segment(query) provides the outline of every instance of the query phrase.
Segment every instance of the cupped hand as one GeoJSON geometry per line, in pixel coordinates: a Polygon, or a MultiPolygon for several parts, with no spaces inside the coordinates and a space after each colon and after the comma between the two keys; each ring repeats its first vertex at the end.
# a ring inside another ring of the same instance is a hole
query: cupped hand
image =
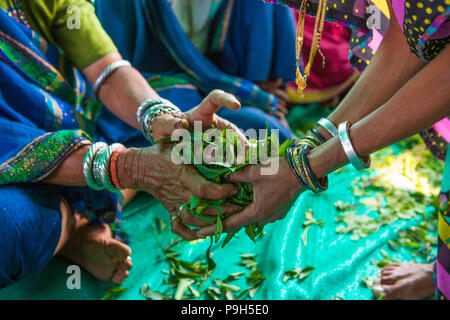
{"type": "Polygon", "coordinates": [[[191,200],[193,195],[203,199],[218,200],[230,197],[236,194],[237,190],[235,186],[231,184],[226,184],[220,185],[207,180],[191,165],[176,165],[172,160],[171,152],[172,150],[172,145],[166,144],[159,144],[148,148],[140,149],[127,149],[120,154],[117,164],[119,180],[123,188],[132,188],[146,191],[159,200],[170,213],[172,231],[187,240],[197,239],[196,230],[192,230],[187,225],[199,228],[207,225],[193,216],[186,210],[179,210],[185,203],[191,200]]]}
{"type": "MultiPolygon", "coordinates": [[[[292,172],[286,159],[272,159],[272,161],[279,161],[278,173],[271,175],[261,175],[261,169],[269,166],[257,165],[247,167],[240,173],[230,175],[229,182],[249,182],[253,184],[254,196],[252,204],[242,211],[231,216],[223,221],[224,231],[228,232],[250,224],[256,223],[259,227],[284,218],[298,197],[299,194],[303,191],[302,187],[292,172]]],[[[197,237],[203,237],[213,235],[215,226],[211,227],[204,227],[197,231],[197,237]]]]}

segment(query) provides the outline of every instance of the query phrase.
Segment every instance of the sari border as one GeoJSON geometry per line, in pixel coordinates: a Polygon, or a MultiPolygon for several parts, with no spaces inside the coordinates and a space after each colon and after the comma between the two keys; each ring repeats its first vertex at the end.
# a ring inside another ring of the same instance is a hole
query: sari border
{"type": "Polygon", "coordinates": [[[52,133],[47,133],[35,139],[27,145],[12,158],[0,165],[0,184],[28,182],[36,182],[41,180],[48,176],[64,159],[74,151],[83,146],[90,145],[92,142],[90,137],[84,132],[80,130],[63,130],[52,133]]]}

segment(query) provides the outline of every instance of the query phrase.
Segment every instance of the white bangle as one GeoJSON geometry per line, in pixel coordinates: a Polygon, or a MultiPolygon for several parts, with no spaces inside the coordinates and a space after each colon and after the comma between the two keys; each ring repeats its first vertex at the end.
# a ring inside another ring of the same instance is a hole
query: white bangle
{"type": "Polygon", "coordinates": [[[360,158],[357,154],[354,148],[350,139],[349,133],[349,129],[351,125],[351,121],[347,121],[340,124],[338,131],[340,140],[344,151],[348,159],[355,169],[359,170],[363,170],[369,168],[371,163],[370,156],[360,158]]]}
{"type": "Polygon", "coordinates": [[[325,118],[321,118],[317,123],[317,125],[322,127],[334,137],[338,135],[338,130],[336,127],[332,122],[325,118]]]}
{"type": "Polygon", "coordinates": [[[94,97],[98,99],[98,94],[99,90],[103,84],[112,74],[115,71],[119,68],[127,66],[131,66],[131,63],[125,60],[120,60],[112,63],[107,66],[98,77],[94,83],[93,87],[92,88],[92,93],[94,97]]]}

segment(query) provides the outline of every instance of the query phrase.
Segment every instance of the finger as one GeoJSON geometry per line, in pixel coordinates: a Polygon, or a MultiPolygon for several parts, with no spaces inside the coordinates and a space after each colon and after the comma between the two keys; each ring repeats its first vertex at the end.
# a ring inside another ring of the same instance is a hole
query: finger
{"type": "Polygon", "coordinates": [[[226,108],[232,110],[236,110],[240,109],[241,105],[236,97],[221,90],[213,90],[202,102],[202,103],[189,113],[190,120],[194,121],[198,119],[207,119],[213,117],[214,113],[218,111],[221,107],[226,108]]]}
{"type": "Polygon", "coordinates": [[[183,209],[179,214],[180,220],[181,218],[181,223],[187,226],[191,226],[200,228],[203,227],[207,226],[206,223],[195,217],[185,209],[183,209]]]}
{"type": "MultiPolygon", "coordinates": [[[[229,232],[246,225],[256,222],[256,214],[257,212],[256,207],[253,203],[251,205],[239,213],[237,213],[222,221],[224,229],[224,232],[229,232]]],[[[215,226],[207,226],[209,227],[202,228],[197,231],[197,237],[203,237],[213,235],[215,231],[215,226]]]]}
{"type": "Polygon", "coordinates": [[[256,182],[260,176],[260,166],[258,165],[252,165],[254,166],[249,166],[243,169],[241,172],[232,174],[227,177],[228,181],[233,183],[242,182],[256,182]]]}
{"type": "Polygon", "coordinates": [[[216,128],[220,130],[224,130],[228,128],[228,129],[237,134],[238,139],[242,142],[244,146],[248,146],[249,145],[249,141],[248,140],[242,131],[234,124],[225,119],[224,119],[219,116],[215,115],[214,117],[214,121],[213,122],[216,128]]]}
{"type": "MultiPolygon", "coordinates": [[[[214,113],[220,108],[226,108],[234,111],[240,109],[241,105],[238,99],[233,95],[225,92],[221,90],[214,90],[209,94],[205,100],[205,105],[202,109],[202,111],[207,111],[207,114],[214,113]]],[[[202,106],[203,102],[202,104],[199,106],[202,106]]]]}
{"type": "Polygon", "coordinates": [[[188,120],[184,118],[184,115],[162,114],[154,119],[151,124],[152,128],[152,132],[155,140],[160,140],[171,136],[175,130],[180,129],[184,129],[189,130],[189,124],[188,120]]]}
{"type": "Polygon", "coordinates": [[[289,98],[287,94],[284,90],[280,89],[276,89],[274,95],[275,93],[275,95],[278,99],[282,101],[283,101],[286,105],[289,100],[289,98]]]}
{"type": "Polygon", "coordinates": [[[176,216],[173,217],[171,221],[171,227],[173,232],[186,240],[190,240],[189,241],[197,239],[196,232],[196,230],[191,230],[186,226],[182,223],[180,217],[176,216]]]}
{"type": "Polygon", "coordinates": [[[212,182],[203,177],[196,171],[194,167],[188,166],[184,166],[181,176],[181,183],[195,195],[199,198],[213,200],[219,200],[231,197],[237,194],[237,189],[234,185],[230,184],[223,184],[223,185],[212,182]]]}
{"type": "Polygon", "coordinates": [[[282,105],[278,105],[278,112],[281,112],[283,114],[287,114],[289,111],[287,107],[282,105]]]}
{"type": "MultiPolygon", "coordinates": [[[[243,209],[240,207],[229,205],[225,205],[227,206],[221,206],[222,211],[223,211],[223,214],[229,214],[237,212],[243,209]]],[[[202,213],[202,214],[212,216],[217,216],[222,213],[222,212],[220,212],[216,209],[212,207],[207,207],[202,213]]]]}

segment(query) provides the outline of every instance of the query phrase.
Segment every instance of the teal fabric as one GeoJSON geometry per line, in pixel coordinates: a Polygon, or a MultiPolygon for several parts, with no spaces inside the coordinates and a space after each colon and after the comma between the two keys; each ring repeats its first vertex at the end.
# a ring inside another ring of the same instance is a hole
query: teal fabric
{"type": "MultiPolygon", "coordinates": [[[[243,234],[239,234],[240,238],[232,240],[225,248],[221,249],[219,244],[213,247],[213,258],[218,265],[211,278],[223,279],[231,273],[246,270],[238,265],[241,253],[256,253],[259,267],[267,278],[254,299],[331,299],[335,297],[343,299],[372,299],[372,292],[362,284],[361,276],[374,277],[379,270],[371,263],[370,259],[382,260],[380,250],[384,249],[390,255],[402,261],[413,261],[411,253],[405,249],[391,251],[387,244],[389,239],[396,239],[397,231],[419,224],[420,220],[400,220],[358,241],[352,241],[349,235],[337,234],[335,218],[337,212],[333,204],[339,200],[351,202],[356,201],[350,190],[349,185],[360,173],[350,169],[330,175],[330,189],[322,195],[316,195],[308,192],[301,195],[294,207],[285,219],[265,227],[265,235],[254,243],[243,234]],[[312,266],[316,268],[310,276],[300,284],[294,281],[283,283],[283,273],[291,268],[312,266]],[[303,232],[304,212],[310,208],[314,211],[314,218],[325,221],[323,228],[314,225],[309,228],[307,247],[303,246],[301,238],[303,232]]],[[[162,248],[177,238],[168,227],[158,234],[155,218],[159,218],[169,225],[169,216],[166,210],[154,199],[149,195],[141,194],[124,209],[125,218],[122,225],[125,231],[129,232],[134,266],[129,277],[121,287],[130,289],[118,299],[144,299],[138,291],[145,282],[154,290],[163,292],[167,289],[163,283],[165,276],[161,271],[170,267],[167,262],[157,260],[164,255],[162,248]]],[[[95,279],[83,270],[80,290],[69,290],[66,285],[69,274],[65,272],[70,263],[56,257],[40,275],[9,287],[0,291],[0,299],[100,299],[105,293],[105,288],[111,285],[95,279]]],[[[209,239],[195,244],[184,241],[172,248],[181,254],[180,258],[192,262],[204,259],[209,243],[209,239]]],[[[245,287],[245,280],[241,279],[235,283],[240,287],[245,287]]],[[[203,286],[208,286],[210,279],[203,286]]]]}
{"type": "Polygon", "coordinates": [[[448,153],[447,151],[445,163],[443,176],[442,185],[441,190],[442,188],[442,192],[446,192],[450,191],[450,150],[448,153]]]}

